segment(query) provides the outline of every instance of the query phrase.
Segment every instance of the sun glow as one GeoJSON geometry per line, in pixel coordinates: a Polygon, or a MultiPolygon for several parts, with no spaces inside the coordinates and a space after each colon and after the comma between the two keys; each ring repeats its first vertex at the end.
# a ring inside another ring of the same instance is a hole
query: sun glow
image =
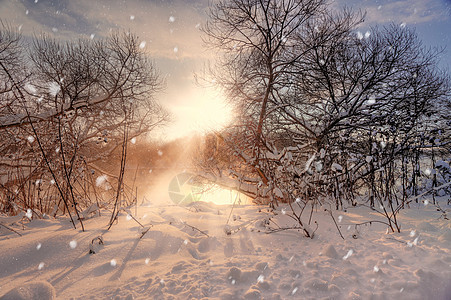
{"type": "Polygon", "coordinates": [[[214,130],[219,130],[230,124],[233,119],[232,109],[227,103],[224,96],[220,93],[211,89],[198,89],[187,95],[181,95],[181,99],[177,103],[177,104],[169,108],[174,118],[174,124],[167,129],[166,136],[172,138],[177,138],[194,133],[205,133],[214,130]]]}
{"type": "Polygon", "coordinates": [[[253,201],[248,197],[234,190],[225,189],[220,187],[216,185],[213,185],[203,189],[197,191],[193,189],[193,194],[199,201],[210,202],[219,205],[229,205],[234,204],[238,205],[249,204],[253,201]]]}

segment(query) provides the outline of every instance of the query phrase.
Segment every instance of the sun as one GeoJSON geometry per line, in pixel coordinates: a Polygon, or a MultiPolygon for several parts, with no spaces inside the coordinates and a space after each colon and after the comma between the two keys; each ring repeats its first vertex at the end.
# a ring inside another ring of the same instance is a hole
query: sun
{"type": "Polygon", "coordinates": [[[179,95],[180,98],[175,105],[169,108],[174,118],[174,122],[167,131],[167,137],[177,138],[194,133],[204,134],[216,130],[221,130],[233,121],[233,111],[231,107],[227,102],[224,96],[218,91],[212,88],[192,89],[191,92],[185,95],[179,95]]]}

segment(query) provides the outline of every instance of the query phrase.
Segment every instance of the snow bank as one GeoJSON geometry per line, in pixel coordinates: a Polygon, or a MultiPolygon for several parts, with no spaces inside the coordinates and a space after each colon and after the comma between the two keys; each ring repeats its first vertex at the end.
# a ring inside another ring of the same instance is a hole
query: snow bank
{"type": "MultiPolygon", "coordinates": [[[[402,228],[402,233],[386,234],[386,227],[379,223],[363,226],[355,226],[355,224],[380,218],[364,207],[350,208],[345,212],[340,212],[337,223],[345,239],[341,238],[328,213],[318,209],[311,219],[319,224],[313,239],[305,238],[303,232],[296,230],[265,234],[266,228],[275,222],[283,227],[294,225],[293,220],[283,213],[275,214],[265,206],[221,206],[208,203],[197,203],[187,207],[174,206],[169,202],[161,201],[140,207],[135,217],[148,231],[143,235],[142,227],[125,213],[121,212],[117,223],[107,232],[108,212],[85,220],[86,233],[73,229],[68,219],[32,220],[23,231],[20,226],[14,226],[23,236],[4,230],[0,236],[0,295],[4,295],[2,299],[50,299],[56,296],[61,299],[264,299],[431,299],[438,300],[451,299],[451,282],[450,223],[431,204],[401,211],[399,218],[402,228]],[[88,254],[91,247],[96,249],[95,254],[88,254]],[[104,244],[98,243],[100,235],[104,244]]],[[[289,207],[282,208],[288,213],[289,207]]]]}

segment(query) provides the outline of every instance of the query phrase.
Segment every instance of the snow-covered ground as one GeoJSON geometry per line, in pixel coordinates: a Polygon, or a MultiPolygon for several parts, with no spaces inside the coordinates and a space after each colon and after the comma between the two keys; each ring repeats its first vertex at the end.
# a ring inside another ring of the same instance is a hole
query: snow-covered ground
{"type": "MultiPolygon", "coordinates": [[[[25,224],[25,231],[18,225],[12,225],[22,236],[2,228],[0,234],[0,295],[6,295],[3,299],[47,299],[55,295],[59,299],[428,299],[451,299],[451,225],[433,206],[414,205],[400,214],[402,232],[398,234],[386,234],[386,226],[376,223],[356,228],[352,224],[370,220],[384,220],[364,207],[333,213],[345,238],[341,238],[329,214],[319,209],[312,217],[319,225],[313,239],[306,238],[296,230],[265,234],[268,217],[282,226],[291,222],[280,207],[275,214],[266,208],[252,205],[236,206],[197,202],[187,207],[173,205],[168,199],[157,202],[145,203],[137,209],[136,219],[148,230],[142,237],[142,227],[123,211],[118,222],[107,232],[106,227],[110,216],[106,211],[85,221],[86,231],[74,230],[67,218],[35,220],[25,224]],[[97,253],[90,254],[90,249],[97,253]]],[[[130,212],[136,214],[133,207],[130,212]]]]}

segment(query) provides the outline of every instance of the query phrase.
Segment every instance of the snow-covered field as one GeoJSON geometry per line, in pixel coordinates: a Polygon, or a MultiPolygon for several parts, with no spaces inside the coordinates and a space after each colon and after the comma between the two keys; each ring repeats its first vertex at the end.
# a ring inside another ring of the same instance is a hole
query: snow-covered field
{"type": "Polygon", "coordinates": [[[269,216],[281,226],[290,223],[281,206],[275,214],[266,208],[252,205],[236,206],[220,206],[203,202],[197,202],[187,207],[174,206],[167,199],[159,202],[145,203],[138,208],[136,217],[134,207],[130,211],[143,226],[150,229],[141,237],[143,228],[124,211],[110,230],[105,231],[110,215],[106,212],[85,221],[86,232],[73,229],[68,219],[33,220],[25,225],[25,231],[18,225],[12,225],[22,236],[2,228],[0,234],[0,295],[5,295],[2,299],[47,299],[55,295],[59,299],[428,299],[451,299],[451,225],[433,206],[413,205],[410,209],[401,211],[400,220],[403,231],[399,234],[387,234],[385,225],[374,223],[370,226],[358,226],[357,230],[352,224],[370,220],[384,220],[363,207],[333,213],[346,240],[341,238],[329,214],[319,209],[312,217],[319,225],[313,239],[305,238],[299,231],[285,231],[269,234],[264,233],[269,216]],[[90,248],[97,253],[90,254],[90,248]]]}

